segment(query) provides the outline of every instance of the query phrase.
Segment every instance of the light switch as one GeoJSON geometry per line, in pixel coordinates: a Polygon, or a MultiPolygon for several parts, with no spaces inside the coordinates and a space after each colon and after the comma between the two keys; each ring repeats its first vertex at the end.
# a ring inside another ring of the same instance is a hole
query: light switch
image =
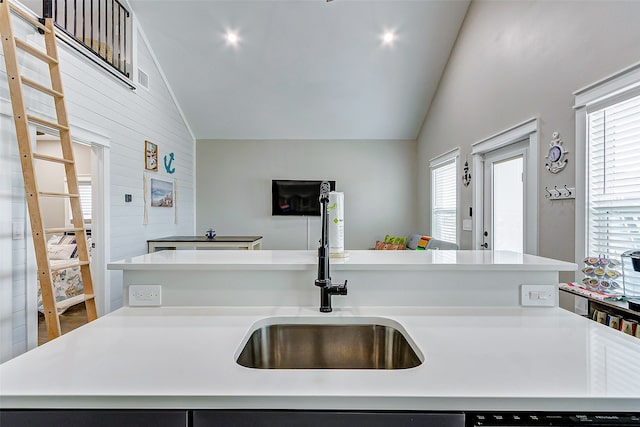
{"type": "Polygon", "coordinates": [[[24,238],[24,229],[25,225],[24,222],[15,222],[13,223],[12,224],[12,236],[13,240],[20,240],[24,238]]]}
{"type": "Polygon", "coordinates": [[[532,306],[555,307],[557,304],[558,287],[553,285],[523,285],[521,287],[521,306],[532,306]]]}

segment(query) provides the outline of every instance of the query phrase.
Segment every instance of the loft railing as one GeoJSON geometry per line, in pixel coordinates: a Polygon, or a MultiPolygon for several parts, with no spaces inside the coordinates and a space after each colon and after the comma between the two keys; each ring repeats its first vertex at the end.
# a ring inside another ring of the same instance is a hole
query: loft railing
{"type": "Polygon", "coordinates": [[[129,78],[131,70],[131,21],[129,11],[117,0],[43,0],[43,16],[53,18],[57,27],[123,75],[129,78]]]}

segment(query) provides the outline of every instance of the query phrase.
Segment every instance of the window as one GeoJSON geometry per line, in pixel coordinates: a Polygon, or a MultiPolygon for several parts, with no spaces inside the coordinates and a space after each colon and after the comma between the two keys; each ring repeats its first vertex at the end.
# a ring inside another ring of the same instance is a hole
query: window
{"type": "MultiPolygon", "coordinates": [[[[576,130],[576,226],[575,230],[576,244],[575,261],[581,264],[584,257],[604,254],[620,260],[620,254],[628,250],[640,248],[640,151],[640,62],[575,92],[576,130]]],[[[582,276],[578,271],[575,280],[581,280],[582,276]]]]}
{"type": "Polygon", "coordinates": [[[640,95],[587,113],[587,135],[588,139],[587,158],[587,253],[596,255],[600,253],[618,257],[627,250],[640,247],[640,167],[640,95]]]}
{"type": "Polygon", "coordinates": [[[459,150],[456,149],[431,160],[430,164],[431,174],[431,235],[433,238],[457,244],[457,168],[459,150]]]}
{"type": "MultiPolygon", "coordinates": [[[[85,225],[91,226],[92,216],[92,184],[90,176],[78,176],[78,191],[83,218],[85,225]]],[[[71,224],[73,220],[72,218],[70,202],[67,201],[65,213],[67,224],[71,224]]]]}

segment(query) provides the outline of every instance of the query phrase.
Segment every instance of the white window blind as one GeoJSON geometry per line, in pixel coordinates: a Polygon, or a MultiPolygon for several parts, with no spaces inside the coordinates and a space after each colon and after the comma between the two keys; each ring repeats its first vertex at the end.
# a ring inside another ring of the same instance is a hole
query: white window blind
{"type": "MultiPolygon", "coordinates": [[[[86,176],[78,176],[78,191],[83,218],[85,224],[91,224],[92,218],[92,187],[91,178],[86,176]]],[[[72,217],[70,202],[68,200],[66,204],[65,215],[67,219],[67,223],[71,224],[73,220],[72,217]]]]}
{"type": "Polygon", "coordinates": [[[432,197],[431,234],[433,238],[453,243],[457,243],[457,214],[456,210],[457,206],[457,177],[456,157],[431,167],[432,197]]]}
{"type": "Polygon", "coordinates": [[[90,223],[92,218],[92,191],[91,182],[79,182],[78,184],[80,200],[81,208],[85,224],[86,222],[90,223]]]}
{"type": "Polygon", "coordinates": [[[613,257],[618,257],[626,250],[640,248],[640,96],[632,98],[588,113],[587,120],[588,125],[587,186],[587,248],[589,257],[604,254],[613,257]]]}

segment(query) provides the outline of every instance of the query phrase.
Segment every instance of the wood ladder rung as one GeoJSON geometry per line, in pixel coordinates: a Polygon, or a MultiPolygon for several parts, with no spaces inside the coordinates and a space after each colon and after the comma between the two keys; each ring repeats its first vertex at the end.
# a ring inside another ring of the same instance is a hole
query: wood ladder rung
{"type": "Polygon", "coordinates": [[[21,76],[22,83],[32,88],[55,97],[60,98],[64,96],[62,93],[51,88],[45,86],[35,81],[25,77],[21,76]]]}
{"type": "Polygon", "coordinates": [[[47,197],[53,197],[72,198],[79,198],[79,194],[64,193],[52,192],[40,192],[38,193],[40,196],[47,197]]]}
{"type": "Polygon", "coordinates": [[[43,119],[36,116],[30,115],[28,113],[27,117],[29,121],[31,121],[50,127],[57,129],[60,131],[67,131],[70,129],[66,126],[43,119]]]}
{"type": "Polygon", "coordinates": [[[54,266],[50,264],[50,270],[52,271],[56,271],[63,270],[67,268],[77,267],[81,266],[88,265],[91,263],[88,261],[74,261],[70,262],[54,266]]]}
{"type": "Polygon", "coordinates": [[[45,161],[61,163],[72,164],[75,162],[72,160],[66,159],[58,157],[41,154],[37,153],[32,153],[32,157],[36,159],[45,161]]]}
{"type": "Polygon", "coordinates": [[[84,294],[85,299],[85,301],[90,300],[91,300],[95,299],[95,295],[93,294],[84,294]]]}
{"type": "Polygon", "coordinates": [[[49,228],[44,230],[45,234],[67,233],[71,233],[72,232],[76,233],[85,230],[84,228],[49,228]]]}
{"type": "Polygon", "coordinates": [[[43,25],[43,24],[33,17],[29,15],[24,11],[12,3],[8,3],[10,9],[28,22],[35,27],[47,33],[51,33],[51,30],[43,25]]]}
{"type": "Polygon", "coordinates": [[[17,47],[46,63],[51,64],[58,64],[58,60],[48,55],[44,52],[20,39],[15,38],[16,47],[17,47]]]}

